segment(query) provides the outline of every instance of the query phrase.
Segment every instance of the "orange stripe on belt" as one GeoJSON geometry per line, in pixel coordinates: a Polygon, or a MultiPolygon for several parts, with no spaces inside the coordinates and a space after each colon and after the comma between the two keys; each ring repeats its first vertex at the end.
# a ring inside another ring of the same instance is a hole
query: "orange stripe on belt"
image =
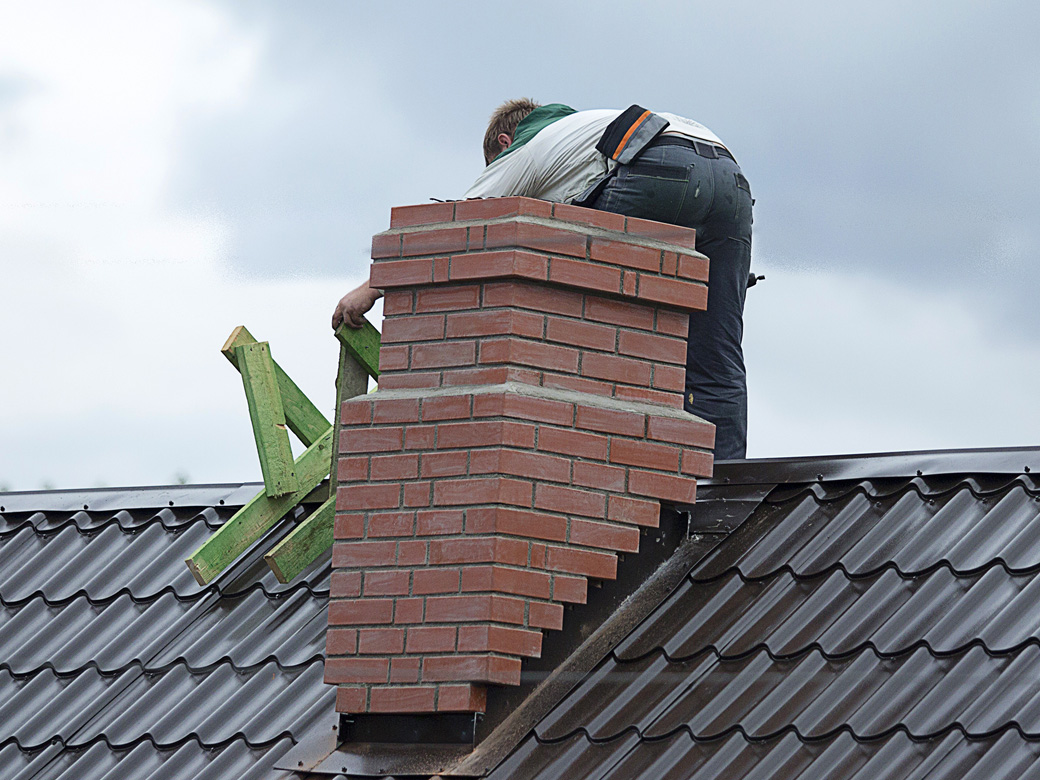
{"type": "Polygon", "coordinates": [[[612,159],[616,160],[622,150],[625,146],[631,136],[646,119],[653,113],[647,109],[632,125],[623,137],[612,156],[612,159]]]}

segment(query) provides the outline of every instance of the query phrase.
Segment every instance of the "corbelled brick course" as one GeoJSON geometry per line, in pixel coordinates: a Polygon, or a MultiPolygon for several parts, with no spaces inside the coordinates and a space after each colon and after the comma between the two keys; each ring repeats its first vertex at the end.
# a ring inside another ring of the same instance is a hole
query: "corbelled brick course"
{"type": "Polygon", "coordinates": [[[714,428],[681,410],[688,312],[706,305],[707,260],[695,252],[693,230],[521,197],[396,207],[389,231],[374,237],[371,282],[385,291],[379,391],[342,404],[326,681],[339,685],[337,711],[363,713],[471,712],[485,707],[485,685],[518,685],[522,658],[540,654],[543,631],[562,628],[564,603],[583,604],[589,580],[615,578],[619,552],[637,553],[641,529],[658,525],[661,501],[687,505],[695,501],[696,477],[711,474],[714,428]]]}

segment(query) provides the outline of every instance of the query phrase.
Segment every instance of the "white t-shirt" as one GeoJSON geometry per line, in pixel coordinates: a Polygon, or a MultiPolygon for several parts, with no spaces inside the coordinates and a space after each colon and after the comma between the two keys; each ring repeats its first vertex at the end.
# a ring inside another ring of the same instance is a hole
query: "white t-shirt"
{"type": "MultiPolygon", "coordinates": [[[[618,117],[622,111],[610,109],[581,111],[564,117],[539,130],[525,145],[493,161],[484,171],[465,194],[464,198],[482,198],[521,195],[555,202],[570,203],[616,165],[595,148],[608,124],[618,117]]],[[[721,141],[711,130],[692,120],[672,114],[657,112],[669,122],[664,135],[678,135],[722,145],[721,141]]]]}

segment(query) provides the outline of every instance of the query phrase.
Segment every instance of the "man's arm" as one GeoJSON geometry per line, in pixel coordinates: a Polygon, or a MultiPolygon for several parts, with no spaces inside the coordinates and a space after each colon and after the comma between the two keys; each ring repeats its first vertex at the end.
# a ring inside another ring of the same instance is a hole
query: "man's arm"
{"type": "Polygon", "coordinates": [[[361,328],[364,323],[364,314],[368,312],[374,304],[384,294],[379,290],[372,287],[366,282],[347,293],[339,302],[332,317],[332,329],[337,329],[341,323],[353,328],[361,328]]]}
{"type": "Polygon", "coordinates": [[[486,167],[463,197],[464,199],[518,196],[538,197],[537,190],[538,186],[536,169],[529,150],[525,147],[496,160],[486,167]]]}

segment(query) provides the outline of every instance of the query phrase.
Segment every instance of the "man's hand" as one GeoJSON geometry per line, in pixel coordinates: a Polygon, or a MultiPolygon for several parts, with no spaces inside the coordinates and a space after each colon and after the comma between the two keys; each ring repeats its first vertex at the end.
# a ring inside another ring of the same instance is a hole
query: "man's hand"
{"type": "Polygon", "coordinates": [[[383,296],[380,291],[370,287],[367,282],[347,293],[337,305],[332,318],[332,329],[336,329],[342,324],[355,328],[361,328],[365,321],[364,316],[372,307],[377,299],[383,296]]]}

